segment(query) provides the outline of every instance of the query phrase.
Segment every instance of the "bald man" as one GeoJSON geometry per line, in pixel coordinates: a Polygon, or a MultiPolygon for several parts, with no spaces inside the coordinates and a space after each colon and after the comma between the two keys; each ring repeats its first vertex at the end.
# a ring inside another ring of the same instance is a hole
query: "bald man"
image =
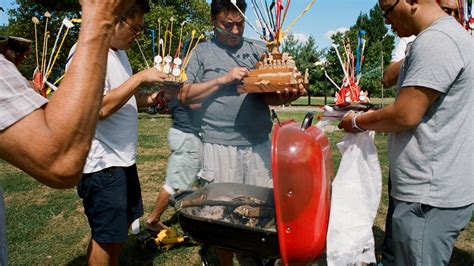
{"type": "Polygon", "coordinates": [[[401,66],[397,87],[397,96],[393,104],[373,112],[361,114],[349,113],[343,118],[339,126],[347,132],[355,133],[370,130],[390,133],[388,145],[393,204],[394,210],[391,223],[393,236],[392,247],[394,258],[383,265],[448,265],[455,240],[471,219],[473,209],[474,165],[474,139],[471,132],[474,127],[473,105],[474,97],[474,43],[471,36],[453,17],[447,16],[435,0],[379,0],[379,4],[387,23],[399,37],[417,36],[401,66]]]}

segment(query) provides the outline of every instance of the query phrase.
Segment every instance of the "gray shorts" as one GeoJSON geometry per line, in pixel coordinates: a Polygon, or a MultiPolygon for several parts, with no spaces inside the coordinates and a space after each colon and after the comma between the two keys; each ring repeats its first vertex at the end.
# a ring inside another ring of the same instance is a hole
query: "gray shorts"
{"type": "Polygon", "coordinates": [[[467,226],[472,216],[473,204],[458,208],[439,208],[417,203],[404,202],[394,199],[394,212],[392,218],[393,249],[395,265],[448,265],[455,242],[460,232],[467,226]]]}
{"type": "Polygon", "coordinates": [[[174,128],[170,128],[168,135],[168,143],[172,153],[169,158],[168,161],[165,184],[163,187],[169,194],[173,195],[178,190],[189,189],[197,179],[197,174],[201,167],[201,158],[202,142],[200,138],[194,134],[184,132],[174,128]]]}
{"type": "Polygon", "coordinates": [[[203,163],[201,171],[198,173],[198,177],[205,183],[236,183],[245,184],[263,187],[273,187],[271,171],[271,141],[266,142],[252,146],[230,146],[207,143],[203,143],[203,163]]]}
{"type": "Polygon", "coordinates": [[[8,265],[7,262],[7,246],[6,231],[6,227],[5,208],[3,194],[3,189],[4,188],[0,187],[0,266],[4,266],[8,265]]]}

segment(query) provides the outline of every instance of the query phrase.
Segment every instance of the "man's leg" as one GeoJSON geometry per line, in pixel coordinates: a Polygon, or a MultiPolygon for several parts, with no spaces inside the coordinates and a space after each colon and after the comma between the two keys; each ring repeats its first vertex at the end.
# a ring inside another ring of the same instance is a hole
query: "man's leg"
{"type": "Polygon", "coordinates": [[[168,205],[170,196],[172,196],[163,188],[162,188],[159,193],[156,200],[154,208],[151,213],[150,213],[146,222],[146,225],[148,229],[152,230],[157,232],[168,227],[161,222],[161,216],[166,209],[168,205]]]}
{"type": "Polygon", "coordinates": [[[461,231],[467,224],[471,218],[472,214],[472,205],[461,208],[445,209],[432,207],[425,204],[405,202],[394,200],[395,211],[392,218],[393,246],[393,251],[396,265],[447,265],[456,239],[461,231]]]}
{"type": "Polygon", "coordinates": [[[239,149],[241,153],[240,157],[243,168],[244,184],[245,184],[263,187],[273,188],[273,182],[271,168],[271,140],[266,141],[266,142],[252,146],[247,148],[243,148],[239,149]]]}
{"type": "Polygon", "coordinates": [[[136,168],[131,169],[120,167],[111,167],[95,173],[83,175],[78,186],[78,194],[83,200],[84,209],[89,221],[92,237],[88,250],[88,260],[90,264],[113,265],[117,265],[120,254],[120,248],[127,242],[128,236],[128,228],[134,217],[129,217],[132,212],[128,211],[129,207],[130,193],[128,189],[131,178],[129,172],[136,172],[136,168]]]}
{"type": "Polygon", "coordinates": [[[122,249],[125,243],[99,243],[92,239],[89,245],[88,252],[88,265],[94,266],[95,265],[119,265],[119,257],[122,249]]]}
{"type": "Polygon", "coordinates": [[[392,243],[393,239],[392,234],[392,218],[394,210],[394,201],[392,196],[391,195],[391,179],[389,175],[388,180],[388,208],[386,217],[385,228],[384,240],[382,246],[382,264],[385,265],[393,265],[394,263],[394,257],[392,249],[392,243]]]}
{"type": "Polygon", "coordinates": [[[148,228],[157,231],[163,228],[167,228],[161,221],[161,216],[168,206],[170,197],[178,190],[186,189],[190,189],[197,179],[197,174],[200,169],[202,142],[196,135],[190,133],[186,133],[174,128],[170,128],[168,135],[168,143],[172,153],[169,158],[167,167],[165,184],[161,189],[157,197],[153,211],[149,215],[146,223],[148,228]]]}
{"type": "Polygon", "coordinates": [[[473,205],[469,205],[461,208],[442,208],[430,207],[425,213],[427,219],[425,228],[425,232],[423,240],[423,250],[422,265],[448,265],[454,246],[456,240],[461,232],[467,225],[472,217],[473,205]]]}

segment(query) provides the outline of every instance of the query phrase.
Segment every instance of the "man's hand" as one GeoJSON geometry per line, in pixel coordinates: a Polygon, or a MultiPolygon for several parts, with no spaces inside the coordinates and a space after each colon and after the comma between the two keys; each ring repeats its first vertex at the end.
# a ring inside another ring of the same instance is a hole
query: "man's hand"
{"type": "Polygon", "coordinates": [[[123,16],[136,1],[134,0],[79,0],[82,7],[83,16],[90,14],[101,13],[105,15],[104,19],[109,17],[109,15],[114,18],[118,21],[119,18],[123,16]]]}
{"type": "Polygon", "coordinates": [[[354,130],[352,127],[352,121],[353,117],[357,115],[355,112],[349,111],[343,117],[341,121],[338,125],[338,128],[342,129],[346,132],[351,133],[356,133],[359,131],[354,130]]]}
{"type": "MultiPolygon", "coordinates": [[[[365,129],[362,129],[360,125],[356,123],[357,121],[357,117],[363,113],[357,113],[353,111],[348,111],[343,117],[341,121],[338,126],[338,128],[342,129],[345,131],[349,133],[360,133],[365,131],[365,129]]],[[[374,110],[370,110],[365,113],[370,113],[374,110]]]]}
{"type": "Polygon", "coordinates": [[[155,67],[151,67],[136,74],[140,79],[141,84],[160,83],[164,81],[167,76],[166,74],[160,71],[156,68],[155,67]]]}
{"type": "Polygon", "coordinates": [[[262,96],[264,100],[267,105],[279,105],[289,103],[296,100],[297,99],[302,96],[306,95],[306,90],[302,84],[301,84],[296,88],[286,88],[282,91],[278,91],[275,93],[266,93],[262,96]]]}
{"type": "Polygon", "coordinates": [[[220,85],[226,85],[243,80],[244,77],[248,76],[249,72],[250,71],[246,68],[242,67],[238,67],[234,68],[226,74],[218,78],[218,81],[220,85]]]}
{"type": "Polygon", "coordinates": [[[298,89],[294,88],[285,88],[284,91],[278,91],[276,92],[280,100],[284,102],[282,103],[289,103],[296,100],[296,99],[307,94],[306,90],[303,85],[300,84],[298,89]]]}

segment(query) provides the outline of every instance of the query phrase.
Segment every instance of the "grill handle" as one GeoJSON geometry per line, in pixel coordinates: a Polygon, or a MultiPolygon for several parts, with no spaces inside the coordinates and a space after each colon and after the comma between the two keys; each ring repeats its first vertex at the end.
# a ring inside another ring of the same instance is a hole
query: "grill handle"
{"type": "Polygon", "coordinates": [[[308,112],[305,117],[302,123],[301,128],[302,130],[306,130],[308,128],[312,125],[312,123],[314,116],[314,112],[308,112]]]}

